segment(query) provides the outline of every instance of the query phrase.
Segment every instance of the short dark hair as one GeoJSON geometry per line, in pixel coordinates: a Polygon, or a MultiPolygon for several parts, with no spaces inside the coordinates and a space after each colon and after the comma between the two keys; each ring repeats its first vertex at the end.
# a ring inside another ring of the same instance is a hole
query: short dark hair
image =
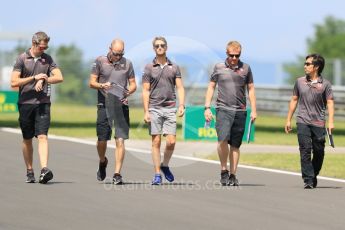
{"type": "Polygon", "coordinates": [[[36,44],[40,44],[41,41],[47,42],[47,44],[50,40],[50,37],[44,32],[40,31],[38,32],[37,32],[33,35],[32,40],[33,43],[36,44]]]}
{"type": "Polygon", "coordinates": [[[307,60],[309,58],[313,58],[313,62],[312,60],[314,66],[318,66],[318,75],[322,75],[321,74],[324,68],[325,62],[325,60],[320,54],[314,53],[312,54],[307,55],[305,59],[307,60]]]}

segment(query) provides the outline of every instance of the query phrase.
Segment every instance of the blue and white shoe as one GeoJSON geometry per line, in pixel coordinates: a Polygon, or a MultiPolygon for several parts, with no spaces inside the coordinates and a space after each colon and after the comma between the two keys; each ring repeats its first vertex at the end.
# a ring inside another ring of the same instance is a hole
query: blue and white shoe
{"type": "Polygon", "coordinates": [[[155,174],[152,182],[152,185],[161,185],[162,183],[162,178],[160,174],[155,174]]]}

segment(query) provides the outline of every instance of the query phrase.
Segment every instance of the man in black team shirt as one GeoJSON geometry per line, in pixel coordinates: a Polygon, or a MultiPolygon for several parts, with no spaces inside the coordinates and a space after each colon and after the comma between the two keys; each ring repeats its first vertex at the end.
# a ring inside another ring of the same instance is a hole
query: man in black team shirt
{"type": "Polygon", "coordinates": [[[134,71],[132,62],[124,57],[124,42],[120,39],[114,39],[111,44],[107,55],[98,57],[93,64],[90,77],[89,84],[90,87],[98,90],[97,130],[97,134],[98,138],[97,143],[97,150],[99,157],[99,168],[97,172],[97,179],[102,182],[106,176],[106,168],[109,160],[106,157],[107,142],[111,137],[113,123],[115,127],[115,142],[116,146],[115,153],[115,171],[113,177],[113,184],[121,184],[123,183],[121,171],[125,155],[125,140],[129,138],[129,110],[127,97],[136,91],[136,84],[134,71]]]}
{"type": "Polygon", "coordinates": [[[240,43],[236,41],[230,41],[226,48],[227,58],[224,62],[216,64],[213,72],[211,76],[206,95],[204,116],[206,121],[210,121],[213,116],[210,107],[212,97],[216,86],[218,83],[218,95],[216,105],[216,129],[218,137],[218,153],[221,165],[221,177],[220,181],[223,186],[231,185],[232,186],[238,186],[239,184],[236,174],[240,155],[240,148],[244,132],[247,113],[246,110],[246,91],[247,89],[251,108],[250,118],[253,122],[256,118],[256,100],[252,73],[250,66],[239,59],[241,54],[242,49],[240,43]],[[230,162],[230,175],[227,166],[228,157],[230,162]],[[230,143],[230,150],[228,145],[230,143]]]}
{"type": "Polygon", "coordinates": [[[37,136],[38,142],[38,151],[40,159],[41,169],[41,173],[39,178],[39,182],[44,184],[53,178],[53,174],[51,170],[47,168],[48,160],[48,140],[47,136],[50,125],[50,91],[51,93],[50,84],[62,83],[63,79],[61,72],[51,57],[43,52],[48,48],[49,38],[45,32],[36,32],[32,38],[32,47],[20,55],[15,62],[11,78],[11,87],[19,87],[19,97],[18,101],[19,119],[20,126],[23,138],[22,149],[27,171],[27,183],[34,183],[35,179],[32,165],[33,159],[33,153],[32,138],[37,136]]]}
{"type": "Polygon", "coordinates": [[[152,156],[155,174],[152,183],[154,185],[162,185],[161,171],[169,182],[174,181],[174,176],[170,170],[169,163],[175,147],[176,139],[176,111],[179,117],[183,117],[185,108],[184,103],[184,89],[180,70],[179,66],[169,60],[166,55],[168,47],[167,40],[163,37],[155,37],[152,43],[156,56],[153,61],[145,66],[144,72],[142,77],[143,91],[144,121],[149,124],[149,131],[152,138],[152,156]],[[166,138],[166,145],[165,147],[163,160],[161,163],[160,150],[162,133],[166,138]],[[178,107],[176,109],[176,89],[179,101],[178,107]]]}
{"type": "Polygon", "coordinates": [[[285,132],[288,133],[292,130],[291,120],[298,103],[299,107],[296,118],[298,139],[300,152],[302,177],[304,181],[304,189],[310,189],[317,187],[317,177],[322,167],[324,157],[325,139],[326,132],[325,127],[326,120],[325,115],[327,106],[329,115],[328,124],[330,134],[334,128],[334,103],[331,83],[321,76],[325,63],[324,58],[318,54],[310,54],[305,59],[304,67],[305,75],[297,79],[294,86],[293,95],[290,102],[285,128],[285,132]],[[313,158],[311,158],[311,153],[313,150],[313,158]]]}

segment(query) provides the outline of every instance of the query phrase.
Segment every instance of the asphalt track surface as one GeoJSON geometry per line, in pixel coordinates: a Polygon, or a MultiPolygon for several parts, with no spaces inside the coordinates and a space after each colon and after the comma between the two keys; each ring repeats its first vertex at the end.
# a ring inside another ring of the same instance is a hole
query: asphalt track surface
{"type": "MultiPolygon", "coordinates": [[[[84,229],[229,229],[306,229],[345,229],[345,183],[341,181],[319,180],[319,188],[311,190],[304,190],[299,176],[240,167],[238,175],[241,187],[222,187],[219,183],[219,164],[174,158],[171,162],[176,181],[172,183],[165,183],[161,186],[151,186],[150,182],[153,175],[150,154],[127,150],[123,173],[125,185],[116,186],[109,183],[114,167],[113,148],[108,150],[107,155],[110,163],[107,169],[108,177],[104,182],[97,182],[96,177],[98,161],[94,145],[63,140],[50,139],[50,152],[49,167],[54,171],[54,179],[46,185],[24,183],[26,173],[21,152],[21,135],[0,130],[0,182],[0,229],[23,229],[27,230],[54,229],[84,229]]],[[[34,151],[34,167],[37,180],[38,172],[38,153],[34,151]]]]}

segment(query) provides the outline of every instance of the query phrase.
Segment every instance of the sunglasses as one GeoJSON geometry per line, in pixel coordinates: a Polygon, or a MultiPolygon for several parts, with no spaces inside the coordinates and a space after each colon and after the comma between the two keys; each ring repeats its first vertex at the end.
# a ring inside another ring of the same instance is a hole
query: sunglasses
{"type": "Polygon", "coordinates": [[[309,66],[314,64],[312,63],[306,62],[305,61],[304,66],[309,66]]]}
{"type": "Polygon", "coordinates": [[[158,45],[154,45],[155,49],[158,49],[160,47],[164,49],[166,48],[166,44],[156,44],[158,45]]]}
{"type": "Polygon", "coordinates": [[[36,46],[41,50],[47,50],[49,47],[50,46],[36,46]]]}
{"type": "Polygon", "coordinates": [[[120,53],[115,52],[111,51],[112,55],[118,57],[122,57],[124,54],[124,52],[120,53]]]}
{"type": "Polygon", "coordinates": [[[228,54],[227,53],[228,57],[233,58],[235,57],[238,58],[240,57],[240,54],[228,54]]]}

